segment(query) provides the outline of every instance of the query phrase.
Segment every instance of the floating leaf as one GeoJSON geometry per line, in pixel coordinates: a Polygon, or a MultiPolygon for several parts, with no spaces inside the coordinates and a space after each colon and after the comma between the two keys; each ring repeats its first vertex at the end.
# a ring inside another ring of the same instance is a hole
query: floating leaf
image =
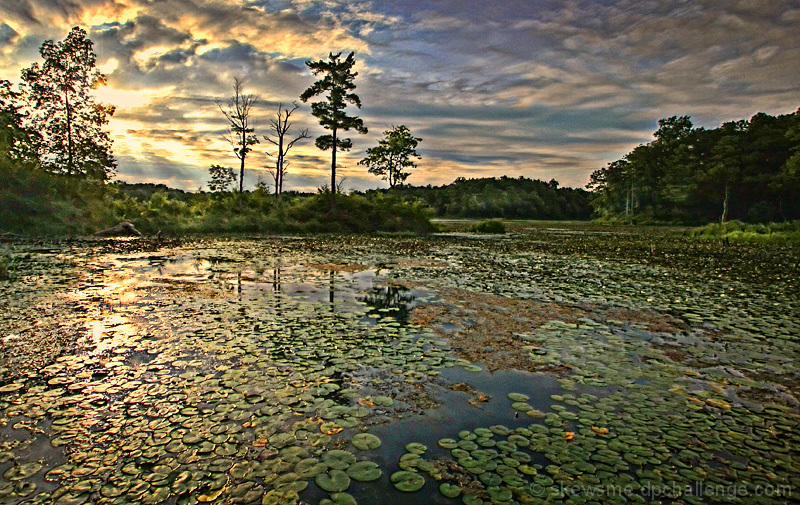
{"type": "Polygon", "coordinates": [[[354,446],[358,449],[362,450],[366,450],[377,449],[381,444],[381,440],[377,436],[367,433],[361,433],[354,435],[351,441],[354,446]]]}
{"type": "Polygon", "coordinates": [[[461,494],[461,490],[459,486],[445,482],[439,485],[439,490],[441,494],[448,498],[455,498],[461,494]]]}
{"type": "Polygon", "coordinates": [[[347,469],[347,473],[353,480],[367,482],[377,480],[380,476],[382,472],[376,463],[369,461],[360,461],[353,464],[347,469]]]}
{"type": "Polygon", "coordinates": [[[412,492],[417,491],[423,487],[425,481],[422,475],[415,472],[407,471],[399,471],[392,474],[390,478],[391,481],[398,490],[408,492],[412,492]]]}
{"type": "Polygon", "coordinates": [[[32,461],[19,465],[13,466],[4,472],[3,477],[10,481],[17,481],[31,477],[44,467],[40,461],[32,461]]]}
{"type": "Polygon", "coordinates": [[[338,492],[345,491],[350,485],[351,480],[347,473],[341,470],[334,469],[316,476],[315,481],[318,486],[324,490],[330,492],[338,492]]]}
{"type": "Polygon", "coordinates": [[[410,453],[420,455],[424,454],[427,450],[427,446],[416,442],[413,442],[406,444],[405,449],[410,453]]]}
{"type": "Polygon", "coordinates": [[[507,397],[513,402],[526,402],[530,399],[527,395],[519,393],[511,392],[512,393],[508,393],[507,397]]]}

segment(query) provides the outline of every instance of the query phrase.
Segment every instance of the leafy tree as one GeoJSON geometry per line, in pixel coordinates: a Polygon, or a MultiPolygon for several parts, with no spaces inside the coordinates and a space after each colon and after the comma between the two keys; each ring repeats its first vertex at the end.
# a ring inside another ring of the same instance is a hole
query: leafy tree
{"type": "Polygon", "coordinates": [[[11,164],[28,163],[38,163],[38,149],[41,138],[34,130],[24,127],[25,115],[22,110],[22,93],[13,90],[10,82],[6,80],[0,80],[0,166],[8,168],[11,164]]]}
{"type": "Polygon", "coordinates": [[[742,151],[741,147],[743,135],[746,131],[747,126],[746,122],[737,121],[723,124],[720,129],[721,137],[711,149],[710,166],[707,172],[709,178],[715,183],[724,187],[720,224],[724,224],[727,220],[732,186],[737,183],[741,176],[742,170],[742,151]]]}
{"type": "Polygon", "coordinates": [[[28,120],[32,128],[41,134],[43,139],[41,153],[44,167],[54,173],[85,176],[91,179],[106,181],[117,167],[111,150],[111,142],[108,132],[103,130],[115,110],[114,106],[97,103],[92,95],[92,89],[106,82],[105,76],[95,68],[96,56],[93,50],[93,44],[83,29],[75,26],[62,42],[47,40],[41,45],[40,54],[44,60],[42,64],[35,63],[22,72],[23,90],[31,112],[28,120]]]}
{"type": "Polygon", "coordinates": [[[258,95],[244,94],[243,88],[244,82],[241,78],[235,77],[233,83],[234,95],[227,102],[225,106],[217,102],[219,108],[229,123],[229,141],[237,157],[240,161],[239,186],[239,193],[243,192],[245,165],[247,154],[252,151],[252,146],[259,143],[250,120],[251,110],[258,101],[258,95]]]}
{"type": "Polygon", "coordinates": [[[348,103],[361,108],[360,98],[353,91],[356,87],[353,79],[359,74],[352,70],[355,63],[354,52],[350,53],[344,60],[340,60],[341,52],[336,54],[330,53],[328,60],[306,61],[306,65],[314,75],[324,74],[324,77],[313,84],[300,95],[301,101],[306,102],[312,97],[327,92],[326,100],[311,103],[312,114],[319,119],[320,125],[332,132],[316,138],[315,145],[322,150],[332,149],[331,176],[331,210],[334,210],[336,186],[336,151],[346,151],[352,148],[352,142],[350,138],[338,138],[338,132],[354,129],[363,134],[368,133],[368,129],[363,125],[363,121],[359,117],[346,115],[346,108],[348,103]]]}
{"type": "Polygon", "coordinates": [[[613,218],[629,213],[633,208],[637,209],[636,219],[689,222],[725,222],[729,219],[756,221],[800,219],[800,177],[798,171],[800,144],[800,110],[777,117],[759,112],[750,119],[728,122],[713,130],[693,127],[687,115],[660,120],[654,141],[636,148],[621,159],[592,174],[589,186],[595,193],[592,203],[597,214],[613,218]]]}
{"type": "Polygon", "coordinates": [[[388,180],[391,189],[398,183],[402,184],[410,174],[404,170],[418,166],[411,160],[415,158],[420,159],[415,149],[422,139],[411,135],[410,131],[404,124],[384,132],[384,139],[380,140],[378,146],[367,149],[367,156],[358,163],[369,168],[369,173],[380,176],[384,180],[388,180]]]}
{"type": "Polygon", "coordinates": [[[266,135],[263,138],[277,147],[276,162],[275,170],[272,174],[275,181],[275,194],[278,198],[283,190],[283,184],[288,164],[286,157],[290,149],[299,141],[306,138],[310,138],[308,133],[308,129],[301,129],[296,137],[290,140],[287,137],[292,125],[290,118],[292,114],[299,106],[294,102],[292,102],[292,108],[283,108],[282,104],[279,105],[275,119],[270,120],[270,128],[274,134],[266,135]]]}
{"type": "Polygon", "coordinates": [[[212,165],[209,170],[211,178],[208,183],[209,187],[212,192],[222,192],[229,191],[232,185],[234,185],[236,181],[236,175],[231,167],[223,167],[219,165],[212,165]]]}

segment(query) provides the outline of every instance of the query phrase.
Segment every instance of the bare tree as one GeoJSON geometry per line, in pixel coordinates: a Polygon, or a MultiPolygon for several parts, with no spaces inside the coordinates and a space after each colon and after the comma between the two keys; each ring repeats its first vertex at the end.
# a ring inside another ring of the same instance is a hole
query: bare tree
{"type": "Polygon", "coordinates": [[[252,94],[244,94],[243,90],[244,80],[235,76],[233,84],[234,95],[227,100],[225,107],[217,100],[218,107],[229,122],[229,141],[237,157],[240,161],[239,192],[243,192],[245,161],[247,155],[252,149],[252,145],[259,143],[257,136],[253,134],[255,128],[251,125],[250,116],[251,109],[257,103],[259,96],[252,94]]]}
{"type": "Polygon", "coordinates": [[[270,129],[272,133],[264,136],[264,139],[277,147],[275,171],[269,170],[275,181],[275,192],[276,198],[279,197],[283,190],[284,177],[288,168],[289,163],[285,160],[290,149],[299,141],[310,137],[308,129],[301,129],[298,135],[291,140],[287,141],[287,137],[292,125],[290,118],[293,112],[300,107],[296,102],[292,102],[292,108],[284,108],[280,102],[275,119],[270,120],[270,129]]]}

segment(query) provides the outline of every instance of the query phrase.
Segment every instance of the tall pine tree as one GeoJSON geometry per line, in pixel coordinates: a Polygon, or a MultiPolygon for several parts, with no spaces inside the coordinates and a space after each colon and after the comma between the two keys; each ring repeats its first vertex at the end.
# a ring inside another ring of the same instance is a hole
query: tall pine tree
{"type": "Polygon", "coordinates": [[[356,87],[353,79],[359,74],[352,70],[355,63],[353,51],[344,60],[340,60],[341,53],[334,54],[330,52],[328,61],[322,60],[305,62],[314,75],[324,74],[323,78],[317,81],[300,95],[301,101],[306,102],[312,97],[327,92],[326,100],[312,103],[312,114],[319,119],[320,124],[326,129],[331,130],[331,134],[322,135],[316,139],[315,144],[321,150],[332,149],[331,176],[331,210],[335,205],[336,179],[336,151],[346,151],[352,148],[352,142],[350,138],[339,138],[338,132],[354,129],[363,134],[369,133],[359,117],[348,115],[345,109],[349,103],[360,109],[361,103],[360,98],[353,91],[356,87]]]}

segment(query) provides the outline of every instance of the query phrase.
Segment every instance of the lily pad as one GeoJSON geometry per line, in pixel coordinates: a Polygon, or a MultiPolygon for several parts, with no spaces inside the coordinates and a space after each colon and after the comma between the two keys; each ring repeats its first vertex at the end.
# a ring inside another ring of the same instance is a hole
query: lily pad
{"type": "Polygon", "coordinates": [[[415,472],[407,471],[399,471],[392,474],[390,478],[391,481],[398,490],[406,492],[413,492],[417,491],[423,487],[425,480],[423,476],[415,472]]]}
{"type": "Polygon", "coordinates": [[[356,456],[345,450],[334,449],[324,453],[322,459],[331,469],[344,470],[356,461],[356,456]]]}
{"type": "Polygon", "coordinates": [[[332,492],[341,492],[346,490],[350,485],[351,480],[347,473],[341,470],[331,469],[330,471],[317,475],[315,479],[316,484],[325,491],[332,492]]]}
{"type": "Polygon", "coordinates": [[[382,472],[377,464],[370,461],[360,461],[351,465],[347,470],[347,474],[354,480],[363,482],[367,482],[376,480],[381,477],[382,472]]]}
{"type": "Polygon", "coordinates": [[[381,440],[377,436],[367,433],[360,433],[355,435],[354,435],[351,441],[356,448],[360,450],[368,450],[377,449],[381,444],[381,440]]]}
{"type": "Polygon", "coordinates": [[[31,477],[43,468],[43,463],[36,461],[33,461],[13,466],[4,472],[3,477],[10,481],[17,481],[31,477]]]}
{"type": "Polygon", "coordinates": [[[448,498],[455,498],[461,494],[461,488],[457,485],[451,484],[446,482],[439,485],[439,490],[441,494],[448,498]]]}
{"type": "Polygon", "coordinates": [[[424,454],[428,447],[420,443],[414,442],[406,444],[405,449],[410,453],[420,455],[424,454]]]}

